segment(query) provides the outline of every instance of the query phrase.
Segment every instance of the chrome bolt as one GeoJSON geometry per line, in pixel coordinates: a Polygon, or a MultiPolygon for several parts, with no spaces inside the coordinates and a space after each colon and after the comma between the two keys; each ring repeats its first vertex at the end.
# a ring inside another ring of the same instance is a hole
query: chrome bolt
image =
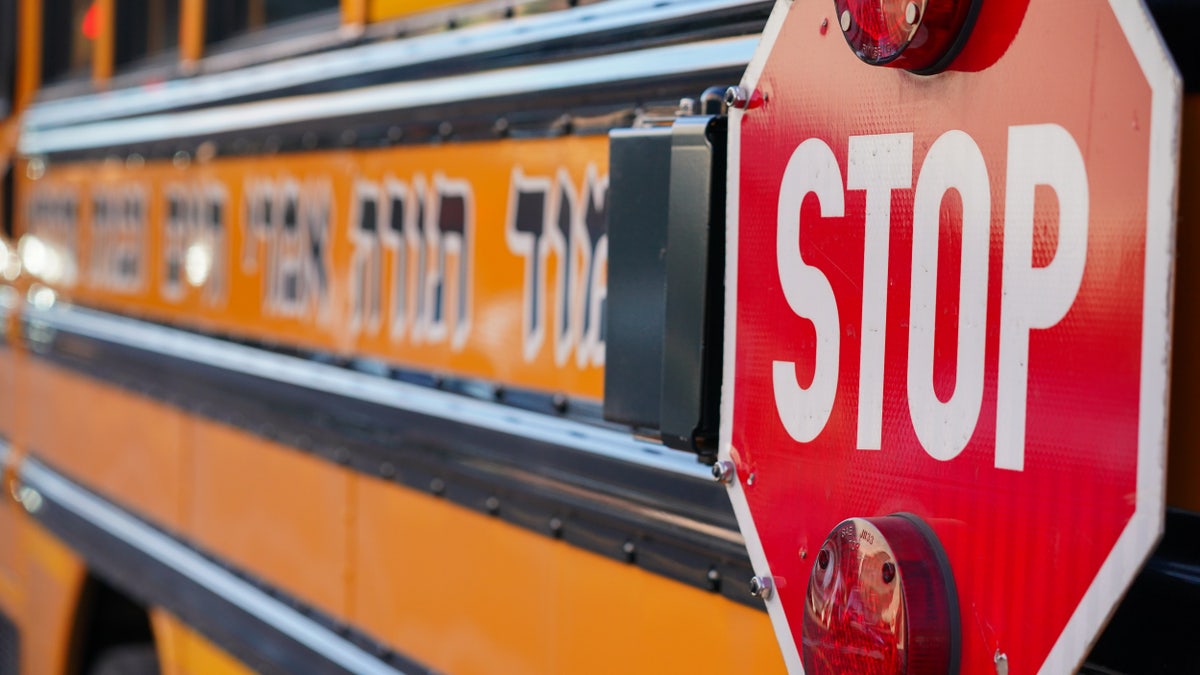
{"type": "Polygon", "coordinates": [[[759,598],[765,601],[770,599],[773,593],[773,582],[770,577],[760,576],[755,576],[750,579],[749,586],[750,594],[754,597],[759,598]]]}
{"type": "Polygon", "coordinates": [[[920,10],[918,6],[915,2],[910,2],[906,5],[905,12],[905,20],[910,25],[914,25],[918,22],[920,10]]]}
{"type": "Polygon", "coordinates": [[[711,470],[714,480],[720,483],[727,484],[732,482],[736,474],[736,467],[732,461],[724,460],[716,462],[713,466],[711,470]]]}
{"type": "Polygon", "coordinates": [[[730,87],[726,90],[725,97],[726,106],[730,108],[741,109],[745,109],[749,107],[750,101],[750,93],[743,87],[739,85],[730,87]]]}
{"type": "Polygon", "coordinates": [[[18,499],[26,511],[31,514],[35,514],[40,510],[43,503],[43,498],[37,490],[27,486],[22,486],[18,492],[18,499]]]}

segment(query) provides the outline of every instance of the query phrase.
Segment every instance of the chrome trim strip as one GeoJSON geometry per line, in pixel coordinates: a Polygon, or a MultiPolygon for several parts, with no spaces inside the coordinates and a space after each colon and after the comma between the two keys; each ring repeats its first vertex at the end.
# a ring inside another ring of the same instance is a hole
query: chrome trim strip
{"type": "Polygon", "coordinates": [[[348,91],[279,99],[186,112],[160,114],[40,131],[26,128],[20,139],[20,153],[34,155],[160,141],[187,136],[198,137],[367,113],[394,111],[472,100],[512,96],[648,78],[667,77],[723,68],[744,68],[759,41],[756,36],[686,44],[542,65],[521,67],[421,81],[373,86],[348,91]]]}
{"type": "Polygon", "coordinates": [[[97,121],[109,118],[148,114],[176,108],[199,106],[220,100],[387,69],[493,52],[530,43],[549,41],[675,19],[713,11],[757,4],[763,0],[615,0],[597,5],[513,19],[496,24],[464,28],[449,32],[382,42],[218,74],[148,86],[46,102],[32,106],[25,116],[26,129],[35,130],[97,121]]]}
{"type": "Polygon", "coordinates": [[[471,398],[465,396],[352,371],[124,317],[60,303],[48,309],[25,308],[25,317],[29,322],[151,352],[295,386],[307,388],[520,437],[524,437],[691,478],[711,479],[711,472],[692,455],[634,439],[629,434],[471,398]]]}
{"type": "Polygon", "coordinates": [[[24,461],[20,469],[20,480],[57,505],[68,510],[193,581],[350,672],[385,675],[404,675],[400,671],[383,663],[353,644],[187,548],[168,536],[157,531],[71,482],[35,459],[29,458],[24,461]]]}

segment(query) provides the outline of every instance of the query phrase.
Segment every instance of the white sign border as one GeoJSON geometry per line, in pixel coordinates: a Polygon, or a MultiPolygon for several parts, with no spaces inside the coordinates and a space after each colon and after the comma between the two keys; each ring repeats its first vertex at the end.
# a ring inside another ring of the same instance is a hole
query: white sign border
{"type": "MultiPolygon", "coordinates": [[[[1165,451],[1167,437],[1171,327],[1173,309],[1175,241],[1181,131],[1182,79],[1143,1],[1108,0],[1111,7],[1152,90],[1143,316],[1136,502],[1134,514],[1040,668],[1040,675],[1070,672],[1079,667],[1162,533],[1164,519],[1165,451]]],[[[727,176],[725,312],[721,414],[718,460],[731,461],[737,320],[738,230],[742,110],[730,109],[727,176]]],[[[771,577],[770,568],[740,481],[734,479],[727,490],[756,575],[771,577]]],[[[740,86],[753,93],[794,0],[777,0],[740,86]]],[[[799,651],[777,593],[764,600],[788,672],[798,675],[804,674],[799,651]]]]}

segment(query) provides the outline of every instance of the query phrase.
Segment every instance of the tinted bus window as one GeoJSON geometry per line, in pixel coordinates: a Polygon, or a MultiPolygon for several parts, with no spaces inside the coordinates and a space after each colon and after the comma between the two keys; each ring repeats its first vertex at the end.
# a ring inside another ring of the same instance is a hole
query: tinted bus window
{"type": "Polygon", "coordinates": [[[92,59],[92,40],[85,32],[94,36],[98,26],[97,16],[88,17],[91,0],[46,0],[43,4],[42,29],[42,83],[50,83],[71,77],[89,74],[92,59]]]}
{"type": "Polygon", "coordinates": [[[163,53],[171,52],[177,49],[179,41],[179,0],[115,0],[116,27],[114,63],[118,68],[163,53]]]}
{"type": "Polygon", "coordinates": [[[207,44],[213,44],[236,36],[255,31],[270,25],[326,11],[337,10],[340,5],[338,0],[209,0],[206,4],[205,40],[207,44]]]}
{"type": "Polygon", "coordinates": [[[7,116],[11,110],[14,98],[16,39],[16,0],[0,0],[0,118],[7,116]]]}

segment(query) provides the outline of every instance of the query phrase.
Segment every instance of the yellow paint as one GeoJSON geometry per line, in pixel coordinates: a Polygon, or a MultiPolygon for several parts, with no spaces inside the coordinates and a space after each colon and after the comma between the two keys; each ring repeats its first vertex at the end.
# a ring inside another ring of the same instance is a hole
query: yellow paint
{"type": "Polygon", "coordinates": [[[469,4],[472,0],[367,0],[367,15],[372,22],[405,17],[425,11],[469,4]]]}
{"type": "Polygon", "coordinates": [[[27,572],[24,577],[25,587],[25,611],[21,614],[19,623],[22,640],[22,674],[37,675],[66,672],[71,639],[80,595],[86,575],[84,564],[70,549],[31,520],[24,518],[19,545],[24,555],[27,572]]]}
{"type": "Polygon", "coordinates": [[[180,0],[180,16],[179,41],[180,57],[184,68],[190,70],[196,68],[198,61],[204,56],[205,14],[205,0],[180,0]]]}
{"type": "Polygon", "coordinates": [[[355,623],[438,670],[465,675],[501,672],[599,674],[618,672],[675,673],[783,673],[783,662],[766,614],[559,541],[453,505],[446,501],[365,477],[357,477],[355,623]],[[712,649],[718,640],[738,645],[736,649],[712,649]]]}
{"type": "MultiPolygon", "coordinates": [[[[191,456],[186,514],[179,533],[203,548],[439,670],[461,674],[507,672],[539,673],[684,672],[689,673],[782,672],[782,663],[766,614],[700,589],[696,589],[404,487],[351,473],[348,469],[202,418],[186,417],[181,449],[159,448],[157,453],[191,456]],[[731,635],[742,646],[735,651],[705,649],[698,627],[707,635],[731,635]]],[[[132,396],[103,385],[83,386],[83,376],[42,372],[40,365],[31,381],[48,380],[54,388],[39,392],[50,417],[85,404],[115,415],[140,410],[149,436],[158,416],[138,407],[132,396]]],[[[149,451],[133,443],[106,443],[99,460],[85,451],[55,454],[58,469],[88,486],[101,461],[123,465],[149,451]]],[[[228,660],[212,649],[192,650],[188,637],[156,620],[155,633],[173,635],[163,651],[181,673],[223,672],[228,660]]],[[[148,482],[158,496],[142,499],[136,514],[158,525],[170,518],[169,495],[176,489],[168,479],[148,482]]],[[[58,432],[39,422],[33,443],[37,447],[58,432]]],[[[71,568],[60,555],[57,574],[69,577],[71,568]]],[[[34,553],[34,557],[54,559],[51,553],[34,553]]]]}
{"type": "Polygon", "coordinates": [[[350,26],[360,28],[367,22],[367,10],[368,0],[340,0],[341,16],[341,22],[343,26],[350,26]]]}
{"type": "Polygon", "coordinates": [[[96,15],[99,26],[99,32],[93,44],[92,59],[92,77],[97,86],[106,86],[113,75],[115,59],[115,0],[95,0],[96,15]]]}
{"type": "Polygon", "coordinates": [[[161,609],[151,609],[150,614],[162,675],[249,675],[253,672],[220,648],[192,629],[178,618],[161,609]]]}
{"type": "MultiPolygon", "coordinates": [[[[600,400],[603,388],[602,350],[595,346],[572,346],[556,337],[562,291],[570,295],[581,313],[570,320],[572,339],[582,344],[584,313],[593,311],[578,286],[589,281],[581,273],[558,290],[567,246],[560,246],[562,253],[535,251],[547,290],[541,302],[543,333],[539,341],[524,338],[528,263],[514,248],[506,229],[516,201],[513,190],[518,178],[548,185],[547,210],[554,208],[564,185],[577,199],[566,207],[580,212],[591,189],[607,183],[607,137],[591,136],[401,147],[386,149],[224,159],[181,168],[164,161],[129,170],[121,163],[56,164],[40,181],[19,180],[18,190],[23,204],[55,194],[73,193],[81,206],[73,251],[59,235],[37,232],[59,247],[75,274],[57,284],[65,295],[81,302],[215,332],[234,334],[334,353],[373,356],[402,367],[494,381],[513,386],[600,400]],[[428,277],[418,276],[417,248],[432,266],[440,249],[427,241],[405,248],[405,275],[398,274],[398,255],[386,250],[381,260],[381,316],[377,322],[355,321],[356,263],[360,248],[350,223],[358,214],[355,195],[367,187],[383,200],[394,186],[426,198],[426,233],[434,227],[438,189],[456,190],[469,185],[468,211],[473,217],[467,323],[457,321],[458,265],[464,258],[448,254],[444,270],[445,323],[438,334],[431,328],[418,335],[411,328],[416,307],[435,305],[428,277]],[[272,284],[273,245],[255,235],[249,210],[260,195],[272,195],[276,217],[282,211],[281,194],[298,192],[302,214],[312,205],[332,221],[328,244],[329,294],[326,302],[305,302],[299,311],[282,311],[265,300],[272,284]],[[120,195],[122,190],[140,190],[148,220],[144,238],[137,240],[145,272],[135,288],[115,290],[96,280],[94,215],[91,195],[103,188],[120,195]],[[218,262],[203,285],[182,284],[177,297],[165,291],[169,240],[164,232],[168,196],[185,193],[200,201],[217,192],[225,195],[225,241],[192,240],[218,262]],[[406,312],[391,314],[399,276],[407,286],[406,312]],[[460,324],[466,338],[455,343],[460,324]],[[392,325],[397,316],[405,322],[401,329],[392,325]],[[424,293],[415,291],[425,278],[424,293]]],[[[595,283],[607,283],[602,273],[595,283]]]]}
{"type": "Polygon", "coordinates": [[[198,545],[339,617],[346,614],[346,523],[348,471],[332,463],[263,440],[226,426],[194,418],[189,421],[189,440],[193,450],[191,521],[185,529],[198,545]]]}
{"type": "Polygon", "coordinates": [[[33,100],[41,81],[41,66],[42,8],[41,3],[33,0],[24,0],[17,3],[18,22],[20,27],[17,33],[18,50],[17,55],[15,92],[16,110],[20,111],[33,100]]]}
{"type": "Polygon", "coordinates": [[[189,468],[183,443],[184,419],[181,413],[165,405],[76,375],[35,358],[28,363],[28,390],[31,400],[38,402],[30,412],[31,437],[30,448],[55,467],[69,467],[71,475],[84,477],[89,487],[115,502],[136,512],[154,514],[156,521],[174,530],[182,528],[181,496],[189,468]]]}

